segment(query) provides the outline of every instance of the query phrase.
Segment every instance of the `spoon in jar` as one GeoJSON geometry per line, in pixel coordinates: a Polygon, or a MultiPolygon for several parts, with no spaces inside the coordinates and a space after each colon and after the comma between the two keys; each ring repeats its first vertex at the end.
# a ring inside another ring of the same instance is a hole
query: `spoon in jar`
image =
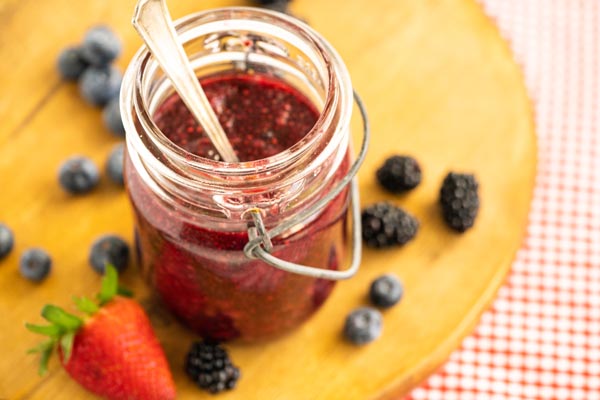
{"type": "Polygon", "coordinates": [[[135,9],[132,24],[144,41],[181,98],[194,117],[204,130],[222,159],[227,162],[239,162],[238,158],[205,94],[182,46],[178,40],[165,0],[139,0],[135,9]]]}

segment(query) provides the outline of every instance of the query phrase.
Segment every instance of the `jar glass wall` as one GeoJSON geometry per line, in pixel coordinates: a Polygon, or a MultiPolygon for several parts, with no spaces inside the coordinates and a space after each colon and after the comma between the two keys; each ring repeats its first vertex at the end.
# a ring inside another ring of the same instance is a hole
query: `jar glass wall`
{"type": "MultiPolygon", "coordinates": [[[[233,145],[241,156],[242,163],[223,163],[209,145],[188,145],[192,135],[202,136],[190,127],[186,118],[175,118],[183,112],[177,109],[173,89],[150,54],[143,49],[135,56],[125,76],[121,101],[123,119],[127,132],[127,153],[125,163],[126,186],[134,209],[139,263],[145,278],[168,307],[190,327],[204,337],[221,340],[234,339],[256,340],[276,336],[302,323],[325,301],[333,287],[333,282],[285,272],[244,256],[243,249],[248,240],[249,210],[259,210],[267,228],[274,227],[312,206],[345,175],[349,167],[349,125],[352,107],[352,91],[349,76],[337,53],[314,31],[299,21],[283,15],[251,8],[227,8],[191,15],[177,22],[176,27],[190,59],[233,145]],[[303,112],[315,115],[305,132],[294,131],[303,112]],[[280,127],[268,132],[247,130],[271,120],[280,127]],[[284,147],[268,152],[266,144],[288,139],[284,147]],[[186,136],[180,141],[172,132],[183,132],[186,136]]],[[[345,257],[348,193],[346,189],[310,219],[273,239],[273,255],[289,261],[325,269],[337,269],[345,257]]]]}

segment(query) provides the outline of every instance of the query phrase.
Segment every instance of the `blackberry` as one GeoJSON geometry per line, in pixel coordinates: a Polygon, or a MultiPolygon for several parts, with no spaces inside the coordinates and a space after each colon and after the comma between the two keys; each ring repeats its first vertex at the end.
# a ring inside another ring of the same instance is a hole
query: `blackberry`
{"type": "Polygon", "coordinates": [[[20,260],[19,269],[22,276],[27,279],[35,282],[39,282],[45,279],[51,270],[52,265],[52,261],[47,252],[42,249],[37,248],[33,248],[25,251],[22,255],[20,260]]]}
{"type": "Polygon", "coordinates": [[[109,28],[105,26],[98,26],[90,29],[86,34],[82,43],[81,52],[82,56],[86,61],[95,66],[106,66],[116,59],[120,53],[122,48],[121,42],[114,32],[109,28]]]}
{"type": "Polygon", "coordinates": [[[78,81],[80,93],[84,100],[90,104],[96,106],[104,106],[112,99],[118,96],[122,79],[122,73],[114,66],[100,67],[92,66],[87,68],[78,81]]]}
{"type": "Polygon", "coordinates": [[[399,279],[395,275],[387,274],[379,277],[373,281],[370,287],[369,296],[370,299],[373,304],[384,309],[392,307],[400,301],[403,295],[403,286],[399,279]]]}
{"type": "Polygon", "coordinates": [[[93,161],[87,158],[79,156],[75,156],[66,160],[59,168],[59,182],[64,190],[72,194],[83,194],[89,192],[96,187],[99,181],[99,171],[93,161]]]}
{"type": "Polygon", "coordinates": [[[104,274],[106,264],[110,263],[116,268],[119,273],[125,270],[128,264],[130,250],[126,242],[120,237],[113,235],[106,235],[97,239],[92,245],[89,256],[89,262],[93,269],[100,274],[104,274]]]}
{"type": "Polygon", "coordinates": [[[14,236],[12,232],[9,227],[4,224],[0,223],[0,260],[6,257],[11,251],[14,245],[14,236]]]}
{"type": "Polygon", "coordinates": [[[394,193],[402,193],[410,190],[416,187],[421,181],[421,169],[414,157],[394,155],[385,160],[384,164],[376,171],[376,176],[380,184],[388,191],[394,193]]]}
{"type": "Polygon", "coordinates": [[[116,96],[106,105],[103,111],[102,116],[104,124],[115,136],[121,137],[125,137],[125,130],[121,116],[120,111],[120,100],[118,96],[116,96]]]}
{"type": "Polygon", "coordinates": [[[440,192],[440,202],[444,219],[449,227],[458,232],[464,232],[473,226],[479,209],[480,202],[478,192],[478,183],[474,175],[470,174],[461,174],[451,172],[444,179],[440,192]]]}
{"type": "Polygon", "coordinates": [[[87,61],[83,59],[80,48],[74,47],[70,47],[63,50],[58,57],[57,64],[58,71],[65,80],[77,80],[89,65],[87,61]]]}
{"type": "Polygon", "coordinates": [[[123,143],[118,143],[120,144],[115,145],[109,154],[106,162],[105,169],[106,173],[111,180],[120,186],[124,186],[123,169],[124,147],[123,143]]]}
{"type": "Polygon", "coordinates": [[[383,322],[381,313],[376,309],[368,307],[363,307],[355,310],[347,316],[344,327],[344,335],[352,343],[359,345],[365,344],[373,341],[381,335],[383,322]]]}
{"type": "Polygon", "coordinates": [[[396,245],[403,245],[415,237],[419,227],[419,223],[417,219],[399,208],[388,202],[379,202],[363,210],[361,219],[362,223],[362,235],[364,240],[368,246],[378,248],[390,247],[396,245]]]}
{"type": "Polygon", "coordinates": [[[234,388],[240,376],[240,372],[238,368],[233,365],[225,349],[216,343],[198,341],[193,343],[186,357],[185,364],[185,371],[190,378],[202,389],[209,391],[214,394],[226,390],[230,390],[234,388]]]}

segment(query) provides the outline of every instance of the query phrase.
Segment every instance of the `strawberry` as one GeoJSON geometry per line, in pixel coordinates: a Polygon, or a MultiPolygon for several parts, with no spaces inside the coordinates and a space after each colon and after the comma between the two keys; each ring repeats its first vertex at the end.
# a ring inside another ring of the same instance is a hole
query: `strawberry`
{"type": "Polygon", "coordinates": [[[74,298],[77,308],[88,315],[83,319],[52,305],[44,306],[41,315],[51,323],[45,326],[26,324],[28,330],[45,335],[50,338],[32,351],[41,353],[40,374],[46,373],[48,360],[53,350],[57,348],[62,365],[72,378],[91,392],[112,400],[172,400],[176,396],[174,383],[163,351],[153,331],[148,318],[139,304],[132,300],[124,297],[125,291],[119,288],[116,268],[108,264],[102,282],[102,288],[97,303],[86,297],[74,298]]]}

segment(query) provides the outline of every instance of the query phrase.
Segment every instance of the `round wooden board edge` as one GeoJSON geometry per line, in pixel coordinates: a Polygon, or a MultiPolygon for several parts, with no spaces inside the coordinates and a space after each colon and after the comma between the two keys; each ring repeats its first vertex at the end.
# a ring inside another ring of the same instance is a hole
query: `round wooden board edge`
{"type": "Polygon", "coordinates": [[[491,305],[495,299],[498,292],[505,282],[517,253],[525,240],[533,198],[537,173],[538,157],[538,150],[535,119],[535,106],[525,84],[525,78],[522,65],[515,58],[511,48],[509,39],[504,37],[499,30],[496,18],[487,14],[483,6],[479,1],[471,0],[464,0],[465,2],[474,3],[488,23],[492,25],[495,34],[502,43],[504,50],[516,66],[523,93],[527,99],[531,134],[533,159],[528,173],[529,177],[528,210],[528,217],[524,219],[520,234],[521,239],[517,241],[514,247],[507,255],[505,261],[500,264],[491,284],[483,294],[482,301],[478,303],[481,307],[474,307],[463,319],[449,336],[447,340],[439,345],[433,353],[406,373],[409,378],[399,378],[383,389],[381,394],[376,395],[372,400],[397,400],[402,397],[408,395],[411,390],[417,387],[440,368],[447,360],[452,352],[459,348],[464,338],[470,335],[478,324],[483,314],[491,305]]]}

